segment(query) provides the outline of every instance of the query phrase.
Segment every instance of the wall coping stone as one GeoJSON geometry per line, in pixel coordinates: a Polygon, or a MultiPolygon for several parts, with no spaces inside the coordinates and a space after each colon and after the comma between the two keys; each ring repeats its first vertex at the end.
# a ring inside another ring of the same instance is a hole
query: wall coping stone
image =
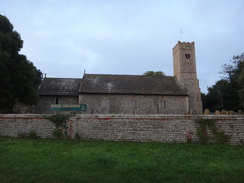
{"type": "MultiPolygon", "coordinates": [[[[96,118],[117,119],[115,118],[122,119],[128,118],[135,119],[146,119],[144,118],[151,119],[176,119],[174,118],[181,119],[213,119],[217,120],[226,119],[235,119],[239,120],[243,119],[244,121],[244,115],[174,115],[166,114],[168,115],[163,114],[161,115],[157,114],[145,115],[122,114],[76,114],[70,119],[85,118],[96,118]]],[[[44,118],[44,116],[53,115],[53,114],[7,114],[0,114],[0,119],[3,118],[44,118]]]]}

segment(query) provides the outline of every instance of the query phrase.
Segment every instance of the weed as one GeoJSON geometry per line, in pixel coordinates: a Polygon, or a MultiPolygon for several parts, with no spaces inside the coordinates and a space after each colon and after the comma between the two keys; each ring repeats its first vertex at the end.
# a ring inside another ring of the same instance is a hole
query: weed
{"type": "Polygon", "coordinates": [[[50,115],[45,117],[45,119],[49,119],[51,121],[55,124],[57,128],[61,127],[65,127],[66,125],[67,120],[72,116],[70,115],[64,115],[60,114],[56,114],[54,115],[50,115]]]}
{"type": "Polygon", "coordinates": [[[29,131],[28,137],[32,139],[39,139],[40,138],[35,131],[31,131],[30,133],[29,131]]]}
{"type": "Polygon", "coordinates": [[[76,132],[75,137],[76,140],[80,140],[81,138],[79,134],[77,133],[79,132],[76,132]]]}
{"type": "Polygon", "coordinates": [[[18,137],[21,138],[26,138],[35,139],[39,139],[40,138],[35,131],[30,131],[29,133],[23,132],[18,134],[18,137]]]}
{"type": "Polygon", "coordinates": [[[197,129],[198,139],[200,143],[205,144],[209,142],[210,138],[210,136],[208,134],[208,128],[211,131],[214,136],[216,142],[222,144],[227,142],[227,141],[231,138],[222,131],[218,131],[214,120],[208,119],[200,119],[202,120],[198,120],[197,123],[200,126],[197,129]]]}
{"type": "Polygon", "coordinates": [[[62,138],[63,137],[63,133],[62,130],[55,129],[53,132],[54,137],[58,139],[62,138]]]}
{"type": "Polygon", "coordinates": [[[67,124],[67,122],[70,117],[72,117],[72,115],[66,115],[58,114],[54,114],[56,115],[52,115],[46,116],[43,118],[48,119],[54,123],[56,127],[56,131],[55,129],[53,132],[54,137],[58,138],[58,139],[63,137],[67,137],[68,136],[67,127],[68,129],[67,124]]]}

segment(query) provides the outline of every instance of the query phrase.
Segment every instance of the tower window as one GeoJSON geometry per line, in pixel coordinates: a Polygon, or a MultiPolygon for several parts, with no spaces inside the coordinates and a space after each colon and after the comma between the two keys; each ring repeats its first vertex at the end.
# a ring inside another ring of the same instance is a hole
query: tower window
{"type": "Polygon", "coordinates": [[[189,60],[191,56],[189,53],[186,53],[185,56],[187,60],[189,60]]]}

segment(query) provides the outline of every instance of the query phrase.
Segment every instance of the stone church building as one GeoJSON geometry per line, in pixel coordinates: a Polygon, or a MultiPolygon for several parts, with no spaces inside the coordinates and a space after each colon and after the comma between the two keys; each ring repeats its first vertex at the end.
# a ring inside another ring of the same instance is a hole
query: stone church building
{"type": "Polygon", "coordinates": [[[53,113],[50,109],[50,104],[86,104],[86,110],[79,113],[92,114],[187,114],[190,112],[194,114],[202,114],[202,105],[200,93],[199,82],[197,78],[195,52],[194,42],[190,43],[182,42],[179,41],[173,49],[173,56],[174,76],[156,76],[134,75],[120,75],[84,74],[83,78],[78,79],[64,78],[45,78],[39,88],[40,100],[35,112],[38,113],[53,113]]]}

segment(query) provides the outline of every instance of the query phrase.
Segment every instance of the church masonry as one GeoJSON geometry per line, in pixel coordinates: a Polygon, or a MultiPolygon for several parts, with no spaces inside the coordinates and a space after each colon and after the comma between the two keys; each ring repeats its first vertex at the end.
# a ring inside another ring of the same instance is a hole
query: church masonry
{"type": "Polygon", "coordinates": [[[195,114],[202,114],[202,106],[200,94],[199,82],[197,78],[195,51],[195,47],[194,42],[190,43],[182,42],[179,41],[173,49],[173,56],[174,76],[155,76],[133,75],[122,75],[84,74],[83,78],[45,78],[39,88],[40,101],[34,113],[52,113],[54,112],[49,110],[51,104],[87,104],[87,110],[80,113],[95,114],[186,114],[190,113],[195,114]]]}

